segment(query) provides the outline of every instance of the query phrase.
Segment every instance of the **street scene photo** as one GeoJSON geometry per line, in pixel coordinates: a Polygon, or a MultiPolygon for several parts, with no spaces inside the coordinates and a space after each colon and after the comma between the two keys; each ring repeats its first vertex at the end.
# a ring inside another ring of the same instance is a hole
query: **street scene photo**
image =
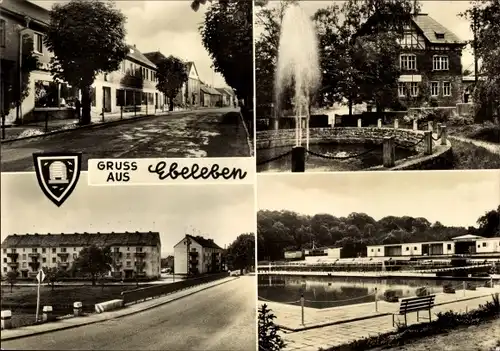
{"type": "Polygon", "coordinates": [[[472,1],[364,0],[326,1],[258,0],[254,6],[255,20],[254,27],[256,86],[256,160],[258,172],[300,172],[402,170],[500,169],[500,72],[498,45],[500,38],[500,3],[496,0],[472,1]]]}
{"type": "Polygon", "coordinates": [[[85,171],[74,191],[61,207],[56,206],[43,194],[33,173],[3,173],[1,179],[2,196],[1,201],[1,345],[6,350],[187,350],[255,350],[257,346],[255,252],[255,216],[253,185],[157,186],[88,186],[85,171]]]}
{"type": "Polygon", "coordinates": [[[271,175],[258,177],[257,257],[259,350],[377,351],[382,350],[399,351],[464,350],[495,351],[500,347],[500,200],[500,170],[463,172],[401,172],[315,173],[291,176],[271,175]]]}
{"type": "Polygon", "coordinates": [[[85,171],[88,158],[126,158],[249,157],[253,156],[253,80],[252,3],[234,1],[120,1],[82,0],[49,1],[44,0],[3,0],[0,20],[1,94],[1,171],[33,171],[30,159],[33,152],[83,152],[85,171]]]}

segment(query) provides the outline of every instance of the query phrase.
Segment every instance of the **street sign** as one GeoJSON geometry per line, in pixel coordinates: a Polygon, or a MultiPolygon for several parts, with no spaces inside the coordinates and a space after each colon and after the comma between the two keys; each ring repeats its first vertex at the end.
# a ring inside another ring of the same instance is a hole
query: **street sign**
{"type": "Polygon", "coordinates": [[[44,280],[46,276],[43,270],[39,270],[39,271],[36,277],[39,284],[41,284],[44,280]]]}

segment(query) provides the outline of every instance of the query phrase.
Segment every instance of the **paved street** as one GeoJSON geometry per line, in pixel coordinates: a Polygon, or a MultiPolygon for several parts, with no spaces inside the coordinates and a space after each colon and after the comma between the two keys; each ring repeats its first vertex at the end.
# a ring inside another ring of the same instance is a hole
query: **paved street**
{"type": "Polygon", "coordinates": [[[2,171],[6,172],[19,171],[34,171],[32,153],[37,152],[83,152],[83,170],[87,170],[87,159],[92,158],[108,158],[181,157],[245,157],[250,156],[246,133],[238,110],[230,108],[221,109],[203,109],[162,116],[147,117],[105,127],[76,130],[44,137],[10,143],[2,144],[1,149],[1,156],[2,171]]]}
{"type": "Polygon", "coordinates": [[[20,349],[59,350],[181,350],[256,350],[256,338],[255,277],[246,276],[214,287],[138,314],[97,323],[68,330],[64,330],[10,341],[2,341],[2,348],[6,350],[20,349]]]}

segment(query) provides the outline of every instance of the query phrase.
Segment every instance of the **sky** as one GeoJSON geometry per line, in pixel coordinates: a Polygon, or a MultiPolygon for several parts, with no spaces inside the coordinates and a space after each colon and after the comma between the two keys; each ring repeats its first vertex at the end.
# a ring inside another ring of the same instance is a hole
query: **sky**
{"type": "Polygon", "coordinates": [[[35,173],[1,173],[1,238],[2,242],[9,234],[46,233],[102,232],[139,231],[156,231],[160,233],[163,256],[173,253],[173,246],[183,239],[185,233],[212,238],[221,248],[232,243],[239,234],[256,232],[254,194],[253,185],[213,185],[119,186],[88,186],[87,173],[83,171],[74,191],[60,208],[55,206],[43,193],[38,184],[35,173]]]}
{"type": "MultiPolygon", "coordinates": [[[[458,14],[463,12],[470,7],[470,2],[466,0],[455,1],[437,0],[430,1],[428,0],[420,0],[421,12],[427,14],[458,36],[458,38],[465,41],[472,40],[473,34],[470,28],[470,23],[465,19],[458,17],[458,14]]],[[[327,7],[334,3],[340,4],[344,1],[324,1],[303,0],[299,3],[305,13],[311,16],[319,9],[327,7]]],[[[463,52],[462,61],[463,69],[474,70],[472,50],[469,45],[463,52]]],[[[277,6],[280,1],[270,1],[268,6],[277,6]]],[[[255,32],[259,35],[261,29],[255,28],[255,32]]]]}
{"type": "Polygon", "coordinates": [[[500,170],[480,171],[376,172],[297,174],[263,175],[258,177],[257,197],[259,209],[276,210],[288,210],[307,215],[326,213],[339,217],[348,215],[353,212],[365,213],[378,220],[386,216],[409,216],[426,218],[432,223],[438,221],[447,226],[476,226],[477,219],[488,211],[496,209],[500,204],[500,170]]]}
{"type": "MultiPolygon", "coordinates": [[[[192,10],[190,6],[191,2],[187,0],[175,1],[170,0],[166,1],[139,1],[126,0],[122,1],[116,1],[116,5],[127,18],[126,28],[127,32],[126,40],[129,45],[136,45],[137,49],[143,53],[155,51],[161,51],[165,56],[173,55],[185,60],[194,62],[201,80],[205,83],[217,87],[227,86],[223,77],[218,73],[214,73],[211,67],[212,61],[208,53],[203,46],[198,29],[203,22],[205,13],[210,6],[208,2],[196,12],[192,10]]],[[[29,0],[32,2],[47,9],[51,8],[54,3],[60,3],[64,1],[42,0],[29,0]]]]}

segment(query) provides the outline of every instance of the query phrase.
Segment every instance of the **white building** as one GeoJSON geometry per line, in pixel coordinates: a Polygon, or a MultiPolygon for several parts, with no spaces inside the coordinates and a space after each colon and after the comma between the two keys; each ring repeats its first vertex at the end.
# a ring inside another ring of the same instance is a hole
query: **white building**
{"type": "Polygon", "coordinates": [[[94,245],[101,248],[109,247],[111,251],[112,261],[110,277],[125,279],[140,278],[156,278],[160,276],[160,259],[161,245],[159,233],[155,232],[127,232],[123,233],[110,233],[38,234],[10,235],[3,241],[1,254],[2,264],[2,276],[11,271],[17,272],[20,278],[34,278],[40,269],[57,267],[69,271],[83,248],[94,245]]]}
{"type": "Polygon", "coordinates": [[[187,275],[188,274],[199,274],[221,272],[223,269],[222,255],[224,250],[216,244],[210,239],[206,239],[200,236],[187,235],[174,246],[174,268],[175,274],[187,275]]]}

